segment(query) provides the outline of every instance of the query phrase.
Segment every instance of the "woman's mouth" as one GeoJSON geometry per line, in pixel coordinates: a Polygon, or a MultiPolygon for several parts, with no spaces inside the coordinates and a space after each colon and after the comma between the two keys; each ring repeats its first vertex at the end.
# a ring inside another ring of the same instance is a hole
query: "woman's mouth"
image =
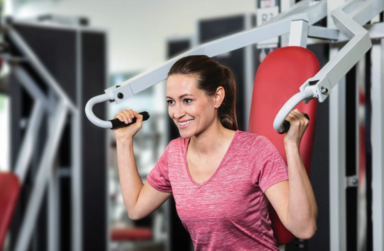
{"type": "Polygon", "coordinates": [[[195,119],[193,119],[183,122],[179,122],[178,125],[180,129],[183,129],[188,127],[190,123],[191,124],[194,120],[195,119]]]}

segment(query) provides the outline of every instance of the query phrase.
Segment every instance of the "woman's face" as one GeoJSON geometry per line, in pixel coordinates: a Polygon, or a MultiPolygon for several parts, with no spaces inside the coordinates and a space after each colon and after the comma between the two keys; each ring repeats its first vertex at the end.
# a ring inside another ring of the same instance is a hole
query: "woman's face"
{"type": "Polygon", "coordinates": [[[208,126],[212,124],[216,116],[215,107],[219,107],[215,101],[214,97],[209,97],[205,95],[204,91],[197,88],[197,78],[193,75],[174,74],[168,77],[167,84],[167,95],[168,111],[169,115],[178,127],[181,137],[188,138],[205,130],[208,126]]]}

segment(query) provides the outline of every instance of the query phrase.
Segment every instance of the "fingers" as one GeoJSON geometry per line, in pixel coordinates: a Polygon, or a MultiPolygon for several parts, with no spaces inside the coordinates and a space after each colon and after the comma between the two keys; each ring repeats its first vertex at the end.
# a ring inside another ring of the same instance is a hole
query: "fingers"
{"type": "Polygon", "coordinates": [[[122,122],[125,122],[125,120],[124,116],[120,113],[115,115],[114,119],[118,119],[122,122]]]}
{"type": "Polygon", "coordinates": [[[301,124],[308,125],[309,123],[309,121],[299,109],[295,109],[291,111],[286,118],[286,120],[290,122],[291,124],[295,124],[299,125],[301,124]]]}
{"type": "Polygon", "coordinates": [[[125,110],[121,112],[125,115],[125,123],[127,124],[132,122],[133,117],[132,112],[133,112],[130,108],[129,110],[125,110]]]}
{"type": "Polygon", "coordinates": [[[138,113],[134,111],[134,114],[137,119],[137,122],[142,122],[143,120],[143,115],[138,113]]]}
{"type": "Polygon", "coordinates": [[[130,110],[124,110],[122,111],[117,114],[116,114],[115,118],[119,119],[122,122],[126,124],[130,123],[132,120],[132,116],[130,112],[130,110]]]}
{"type": "Polygon", "coordinates": [[[127,110],[124,110],[117,114],[116,114],[114,118],[116,118],[120,120],[122,122],[127,123],[125,124],[132,123],[134,117],[135,119],[136,117],[136,122],[137,122],[141,123],[143,120],[143,115],[140,114],[136,112],[131,109],[127,110]]]}

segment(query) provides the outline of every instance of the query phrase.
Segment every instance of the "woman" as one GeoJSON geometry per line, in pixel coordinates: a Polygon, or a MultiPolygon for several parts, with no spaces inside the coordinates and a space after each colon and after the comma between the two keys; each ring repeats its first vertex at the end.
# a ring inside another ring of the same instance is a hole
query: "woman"
{"type": "Polygon", "coordinates": [[[228,68],[219,64],[207,56],[199,55],[182,58],[173,65],[168,74],[167,91],[168,113],[179,129],[181,137],[171,141],[143,184],[136,168],[132,142],[133,137],[142,126],[142,116],[133,110],[126,110],[114,116],[127,124],[137,117],[137,122],[128,127],[116,130],[118,162],[123,199],[130,218],[136,220],[146,216],[157,208],[173,194],[175,199],[177,212],[184,226],[190,234],[196,251],[205,250],[278,250],[277,243],[273,236],[267,205],[271,203],[285,227],[298,237],[305,239],[311,238],[316,230],[317,207],[312,189],[299,152],[300,141],[308,125],[308,120],[297,110],[292,111],[286,119],[291,123],[290,131],[284,136],[288,167],[271,142],[263,136],[238,130],[235,108],[236,87],[233,75],[228,68]]]}

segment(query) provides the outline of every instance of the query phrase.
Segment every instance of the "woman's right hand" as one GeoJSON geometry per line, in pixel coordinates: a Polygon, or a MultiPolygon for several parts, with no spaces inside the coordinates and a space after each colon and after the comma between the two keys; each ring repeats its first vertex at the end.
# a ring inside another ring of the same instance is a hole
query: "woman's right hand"
{"type": "Polygon", "coordinates": [[[126,127],[123,127],[118,129],[114,129],[113,131],[117,140],[129,138],[130,139],[132,139],[137,132],[142,128],[143,117],[144,116],[130,109],[128,110],[124,110],[119,113],[115,115],[114,119],[118,119],[126,124],[131,123],[133,118],[136,118],[136,122],[126,127]]]}

